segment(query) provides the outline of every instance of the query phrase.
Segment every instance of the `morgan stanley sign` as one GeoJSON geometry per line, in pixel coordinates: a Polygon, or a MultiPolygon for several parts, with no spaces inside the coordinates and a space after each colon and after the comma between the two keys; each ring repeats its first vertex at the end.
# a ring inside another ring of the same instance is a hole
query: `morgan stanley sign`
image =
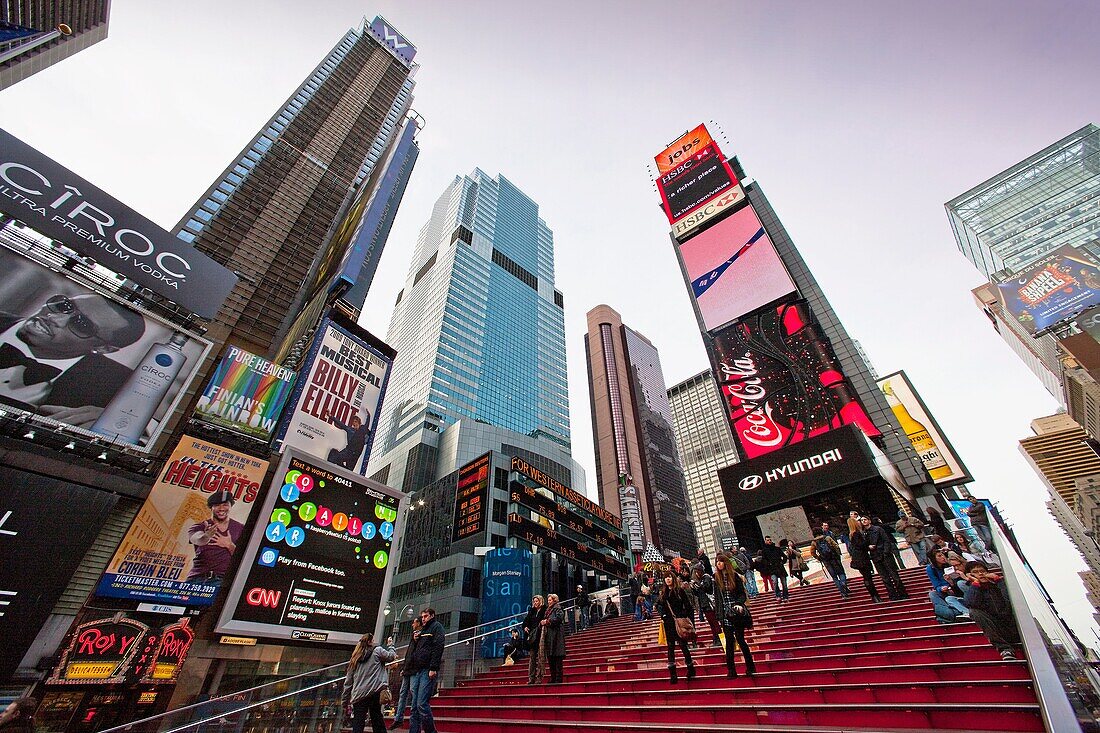
{"type": "Polygon", "coordinates": [[[736,518],[771,510],[804,497],[881,476],[859,427],[847,425],[756,458],[721,469],[718,473],[730,518],[736,518]]]}
{"type": "Polygon", "coordinates": [[[233,273],[74,173],[8,133],[0,129],[0,210],[75,251],[204,318],[213,318],[238,279],[233,273]]]}

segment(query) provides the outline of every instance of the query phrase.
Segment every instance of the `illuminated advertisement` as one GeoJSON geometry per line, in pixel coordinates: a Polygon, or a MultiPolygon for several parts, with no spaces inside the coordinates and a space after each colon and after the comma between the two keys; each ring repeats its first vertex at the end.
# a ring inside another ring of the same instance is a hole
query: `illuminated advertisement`
{"type": "Polygon", "coordinates": [[[835,354],[804,303],[789,303],[759,312],[715,334],[708,343],[713,368],[733,431],[745,457],[752,459],[848,424],[858,425],[869,437],[879,434],[842,372],[835,354]]]}
{"type": "Polygon", "coordinates": [[[551,522],[556,523],[598,544],[622,554],[626,554],[626,544],[620,532],[601,527],[595,522],[555,500],[547,489],[532,487],[517,481],[512,483],[510,501],[525,507],[551,522]]]}
{"type": "Polygon", "coordinates": [[[996,284],[996,291],[1003,308],[1012,315],[1033,335],[1037,335],[1054,325],[1100,302],[1100,265],[1083,250],[1064,245],[1044,257],[1009,280],[996,284]]]}
{"type": "Polygon", "coordinates": [[[118,612],[113,615],[83,622],[72,630],[57,666],[45,683],[49,685],[120,684],[125,683],[154,684],[171,684],[176,681],[194,640],[194,633],[185,617],[165,626],[141,621],[125,612],[118,612]]]}
{"type": "Polygon", "coordinates": [[[618,517],[578,492],[564,485],[522,459],[514,456],[511,461],[511,470],[529,478],[538,484],[549,489],[555,494],[572,503],[584,511],[592,514],[621,531],[622,527],[622,520],[618,517]]]}
{"type": "Polygon", "coordinates": [[[752,207],[746,206],[682,244],[679,251],[697,305],[707,331],[713,331],[747,314],[796,292],[796,287],[752,207]]]}
{"type": "Polygon", "coordinates": [[[392,572],[391,554],[403,529],[398,517],[403,517],[405,494],[290,448],[284,455],[244,553],[215,632],[281,640],[352,645],[366,632],[380,633],[382,599],[388,596],[392,572]]]}
{"type": "Polygon", "coordinates": [[[326,317],[321,323],[291,398],[292,409],[288,410],[278,433],[284,447],[292,447],[348,470],[365,473],[394,352],[387,346],[353,324],[342,325],[326,317]]]}
{"type": "Polygon", "coordinates": [[[567,559],[616,578],[624,578],[631,572],[626,564],[587,545],[576,541],[543,523],[512,513],[508,518],[509,536],[530,544],[535,547],[551,551],[567,559]]]}
{"type": "Polygon", "coordinates": [[[714,141],[706,128],[705,124],[701,124],[692,130],[686,133],[671,144],[654,158],[660,175],[664,175],[677,168],[681,163],[694,155],[714,141]]]}
{"type": "Polygon", "coordinates": [[[191,606],[208,606],[212,604],[244,540],[243,531],[270,465],[267,461],[184,435],[163,468],[149,495],[98,583],[96,595],[108,597],[153,601],[191,606]]]}
{"type": "Polygon", "coordinates": [[[511,639],[509,628],[521,624],[521,615],[527,608],[533,593],[532,576],[532,554],[529,550],[516,548],[498,548],[487,552],[482,568],[480,625],[488,632],[481,642],[481,658],[499,658],[504,656],[504,647],[511,639]],[[487,625],[497,621],[502,622],[494,626],[487,625]]]}
{"type": "Polygon", "coordinates": [[[672,224],[672,233],[676,240],[682,242],[701,225],[714,218],[735,209],[737,204],[745,200],[745,192],[741,185],[736,185],[711,199],[681,219],[672,224]]]}
{"type": "Polygon", "coordinates": [[[266,441],[271,438],[292,389],[295,372],[234,346],[229,346],[218,367],[200,398],[195,411],[197,417],[204,421],[266,441]]]}
{"type": "Polygon", "coordinates": [[[899,371],[876,381],[911,444],[936,485],[952,485],[972,480],[954,449],[944,436],[940,427],[928,411],[924,403],[903,371],[899,371]]]}
{"type": "Polygon", "coordinates": [[[0,403],[37,416],[48,418],[93,435],[147,451],[155,441],[210,347],[210,342],[191,335],[104,292],[92,289],[10,250],[0,246],[0,403]]]}
{"type": "Polygon", "coordinates": [[[491,454],[485,454],[462,467],[459,471],[457,483],[452,534],[452,543],[483,533],[485,528],[491,464],[491,454]]]}
{"type": "Polygon", "coordinates": [[[237,281],[237,275],[37,150],[0,129],[0,211],[13,217],[80,254],[91,258],[103,266],[207,319],[214,317],[237,281]]]}
{"type": "Polygon", "coordinates": [[[661,194],[665,213],[672,225],[738,183],[736,175],[714,143],[704,147],[669,172],[662,175],[656,181],[661,194]]]}

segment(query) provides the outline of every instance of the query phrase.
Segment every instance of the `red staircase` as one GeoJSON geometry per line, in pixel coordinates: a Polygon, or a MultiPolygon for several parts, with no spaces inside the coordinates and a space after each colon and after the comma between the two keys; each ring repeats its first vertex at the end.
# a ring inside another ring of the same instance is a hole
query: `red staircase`
{"type": "Polygon", "coordinates": [[[902,571],[911,600],[873,604],[858,580],[851,579],[852,599],[842,600],[831,583],[792,589],[785,605],[763,595],[751,602],[755,628],[748,634],[758,671],[752,679],[744,675],[744,663],[738,653],[738,679],[727,679],[722,649],[711,648],[709,627],[699,623],[700,648],[693,651],[698,677],[687,683],[680,661],[680,683],[669,684],[665,647],[657,646],[658,620],[637,623],[620,617],[568,638],[564,685],[527,685],[526,659],[511,667],[500,667],[442,693],[432,702],[437,726],[445,733],[545,733],[549,731],[594,731],[610,733],[781,731],[1044,731],[1039,707],[1025,661],[1003,661],[974,623],[938,624],[926,595],[930,586],[922,568],[902,571]]]}

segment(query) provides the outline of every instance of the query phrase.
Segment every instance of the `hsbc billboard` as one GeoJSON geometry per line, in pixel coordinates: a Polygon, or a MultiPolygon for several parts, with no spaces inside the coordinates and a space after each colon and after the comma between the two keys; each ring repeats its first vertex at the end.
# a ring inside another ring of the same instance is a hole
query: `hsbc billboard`
{"type": "Polygon", "coordinates": [[[717,472],[731,519],[759,513],[808,496],[880,476],[865,437],[856,426],[846,426],[751,460],[732,465],[717,472]]]}

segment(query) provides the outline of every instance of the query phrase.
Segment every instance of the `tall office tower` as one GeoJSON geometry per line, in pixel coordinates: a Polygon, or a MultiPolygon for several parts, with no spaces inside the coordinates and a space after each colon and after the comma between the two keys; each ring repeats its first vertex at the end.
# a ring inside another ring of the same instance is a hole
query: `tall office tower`
{"type": "Polygon", "coordinates": [[[1059,495],[1052,491],[1047,506],[1050,513],[1082,556],[1089,569],[1078,573],[1086,589],[1086,597],[1095,610],[1094,619],[1100,620],[1100,550],[1093,532],[1059,495]]]}
{"type": "Polygon", "coordinates": [[[110,0],[66,0],[51,2],[5,2],[0,13],[0,21],[20,28],[8,28],[0,43],[0,86],[2,90],[106,38],[108,33],[110,0]],[[72,33],[66,34],[56,31],[62,23],[72,33]]]}
{"type": "Polygon", "coordinates": [[[1036,435],[1020,440],[1020,449],[1029,463],[1053,492],[1059,496],[1081,517],[1076,480],[1100,473],[1100,456],[1095,445],[1078,423],[1066,414],[1056,414],[1031,421],[1031,429],[1036,435]]]}
{"type": "Polygon", "coordinates": [[[431,217],[420,231],[405,286],[395,305],[387,340],[399,353],[382,410],[370,467],[379,481],[411,492],[434,480],[441,432],[457,422],[482,423],[553,443],[568,454],[570,439],[562,293],[555,289],[553,234],[539,215],[539,206],[506,178],[477,171],[455,178],[435,203],[431,217]]]}
{"type": "Polygon", "coordinates": [[[672,413],[674,429],[699,546],[705,548],[712,557],[718,550],[725,549],[737,538],[730,521],[717,471],[739,460],[718,389],[711,372],[707,370],[669,388],[668,397],[672,413]]]}
{"type": "Polygon", "coordinates": [[[641,556],[643,542],[655,544],[666,556],[694,556],[697,549],[696,536],[687,499],[687,489],[676,445],[672,414],[658,352],[644,336],[623,324],[620,315],[608,306],[601,304],[587,313],[588,329],[585,340],[596,455],[597,485],[601,504],[623,518],[631,550],[641,556]]]}
{"type": "Polygon", "coordinates": [[[179,222],[175,234],[239,274],[240,280],[211,329],[212,335],[258,354],[268,353],[296,315],[294,308],[346,205],[383,160],[396,139],[412,99],[415,48],[380,17],[348,32],[179,222]]]}

